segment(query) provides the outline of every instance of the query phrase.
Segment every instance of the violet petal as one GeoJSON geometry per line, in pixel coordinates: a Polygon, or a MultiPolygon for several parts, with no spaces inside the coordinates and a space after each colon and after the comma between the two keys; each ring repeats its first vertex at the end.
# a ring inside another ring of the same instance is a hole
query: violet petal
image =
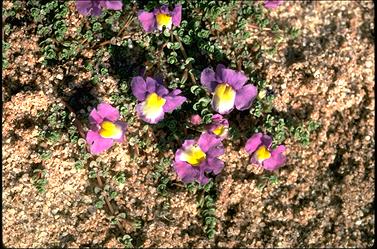
{"type": "Polygon", "coordinates": [[[86,0],[88,1],[82,0],[76,0],[76,7],[79,13],[85,15],[89,15],[92,8],[93,8],[93,4],[91,0],[86,0]]]}
{"type": "Polygon", "coordinates": [[[97,108],[98,114],[102,116],[103,118],[113,122],[117,121],[119,119],[120,115],[119,111],[117,109],[106,103],[102,103],[97,106],[97,108]]]}
{"type": "Polygon", "coordinates": [[[282,153],[285,151],[285,146],[283,145],[279,145],[276,149],[272,150],[270,158],[263,161],[263,166],[266,170],[273,171],[280,167],[284,164],[286,160],[286,156],[282,153]]]}
{"type": "Polygon", "coordinates": [[[202,133],[198,140],[198,144],[202,151],[206,153],[208,151],[213,147],[214,147],[220,144],[221,143],[221,139],[216,137],[216,136],[207,132],[203,133],[202,133]]]}
{"type": "Polygon", "coordinates": [[[138,12],[138,18],[142,26],[146,33],[147,32],[151,32],[155,30],[156,28],[156,19],[154,13],[152,13],[141,10],[141,11],[138,12]]]}
{"type": "Polygon", "coordinates": [[[176,160],[173,165],[174,165],[174,168],[179,178],[185,183],[189,183],[193,181],[199,177],[199,171],[198,169],[193,167],[187,163],[183,161],[178,161],[176,160]]]}
{"type": "Polygon", "coordinates": [[[267,149],[269,149],[272,143],[272,139],[271,137],[267,135],[264,135],[261,137],[261,141],[264,146],[266,146],[267,149]]]}
{"type": "Polygon", "coordinates": [[[265,0],[264,5],[267,8],[272,9],[276,8],[283,3],[284,0],[265,0]]]}
{"type": "Polygon", "coordinates": [[[215,77],[215,72],[210,68],[206,68],[201,72],[201,76],[200,78],[201,84],[207,88],[210,92],[214,92],[216,87],[218,84],[215,77]]]}
{"type": "Polygon", "coordinates": [[[154,79],[150,77],[147,77],[146,80],[146,88],[148,93],[155,93],[156,91],[157,85],[159,85],[159,83],[154,79]]]}
{"type": "Polygon", "coordinates": [[[136,76],[138,77],[133,77],[131,83],[131,87],[133,95],[140,101],[144,101],[146,97],[147,92],[146,83],[144,79],[140,76],[136,76]]]}
{"type": "Polygon", "coordinates": [[[172,24],[173,22],[174,26],[179,27],[179,26],[181,22],[182,10],[182,6],[181,4],[177,4],[172,12],[172,24]]]}
{"type": "Polygon", "coordinates": [[[105,1],[100,1],[100,5],[104,8],[114,10],[121,10],[123,6],[123,4],[121,0],[103,0],[105,1]]]}
{"type": "Polygon", "coordinates": [[[246,152],[249,154],[251,154],[255,152],[262,143],[261,139],[263,135],[262,133],[255,133],[254,135],[247,140],[245,147],[246,152]]]}
{"type": "Polygon", "coordinates": [[[92,108],[94,109],[90,112],[89,116],[89,120],[90,124],[94,124],[95,125],[102,123],[104,118],[97,112],[96,108],[92,108]]]}
{"type": "Polygon", "coordinates": [[[248,84],[244,86],[236,92],[236,96],[235,105],[236,109],[240,110],[240,111],[248,109],[251,107],[253,101],[257,95],[257,89],[254,85],[248,84]]]}
{"type": "Polygon", "coordinates": [[[216,72],[215,77],[217,82],[221,83],[225,83],[224,82],[222,78],[222,71],[227,68],[222,64],[218,64],[216,68],[216,72]]]}
{"type": "Polygon", "coordinates": [[[223,155],[225,150],[224,149],[223,145],[221,143],[220,146],[213,147],[208,150],[206,154],[208,158],[212,158],[217,157],[223,155]]]}
{"type": "Polygon", "coordinates": [[[86,140],[90,147],[90,153],[94,155],[100,154],[110,148],[113,144],[113,139],[108,138],[104,138],[102,137],[96,132],[89,130],[86,136],[86,140]]]}
{"type": "Polygon", "coordinates": [[[165,112],[169,112],[169,113],[173,111],[179,107],[186,101],[186,97],[180,96],[166,96],[165,99],[166,101],[163,107],[164,111],[165,112]]]}
{"type": "Polygon", "coordinates": [[[162,97],[166,96],[169,92],[169,91],[166,87],[161,84],[160,84],[156,81],[157,82],[156,86],[156,90],[157,96],[158,94],[161,98],[162,97]]]}
{"type": "Polygon", "coordinates": [[[185,140],[183,144],[182,145],[182,149],[185,150],[186,150],[192,146],[196,144],[196,141],[192,139],[188,139],[190,140],[185,140]]]}
{"type": "Polygon", "coordinates": [[[217,158],[209,158],[207,161],[207,162],[210,167],[210,168],[215,175],[219,174],[222,170],[224,167],[224,162],[221,160],[217,158]]]}

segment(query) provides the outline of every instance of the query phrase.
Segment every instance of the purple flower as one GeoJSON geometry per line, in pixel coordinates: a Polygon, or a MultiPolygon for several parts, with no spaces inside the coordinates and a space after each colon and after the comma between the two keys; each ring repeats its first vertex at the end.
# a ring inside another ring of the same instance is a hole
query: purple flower
{"type": "Polygon", "coordinates": [[[91,112],[89,116],[90,125],[90,129],[86,136],[86,140],[90,147],[90,153],[94,155],[99,154],[108,149],[112,146],[114,142],[123,142],[127,126],[126,122],[119,121],[120,115],[118,110],[110,105],[106,103],[101,103],[95,108],[91,112]]]}
{"type": "Polygon", "coordinates": [[[231,112],[235,106],[237,110],[245,110],[249,108],[257,95],[257,89],[254,85],[250,84],[245,84],[248,79],[242,72],[238,72],[231,69],[225,68],[225,66],[220,63],[217,67],[215,72],[210,68],[204,69],[201,74],[201,82],[213,95],[212,101],[211,103],[214,110],[221,114],[227,114],[231,112]]]}
{"type": "Polygon", "coordinates": [[[219,114],[216,114],[212,116],[212,123],[209,125],[208,130],[209,132],[214,134],[219,138],[223,139],[227,136],[228,132],[229,124],[228,120],[223,118],[223,116],[219,114]]]}
{"type": "Polygon", "coordinates": [[[190,118],[190,123],[194,125],[200,125],[202,121],[202,117],[201,119],[200,115],[196,114],[194,116],[193,114],[190,118]]]}
{"type": "Polygon", "coordinates": [[[256,133],[250,138],[246,141],[245,149],[247,153],[251,155],[251,163],[262,165],[266,170],[273,171],[280,167],[284,164],[286,160],[286,156],[283,154],[285,150],[285,145],[280,145],[276,148],[272,150],[271,147],[272,142],[272,138],[268,135],[264,135],[261,133],[256,133]]]}
{"type": "Polygon", "coordinates": [[[153,124],[157,123],[164,118],[164,113],[167,112],[169,113],[176,109],[180,106],[186,101],[185,97],[179,95],[182,90],[176,89],[169,93],[168,89],[163,86],[161,79],[157,79],[158,81],[150,77],[147,77],[146,80],[139,76],[132,78],[131,86],[133,94],[140,102],[136,107],[137,112],[140,118],[146,122],[153,124]]]}
{"type": "Polygon", "coordinates": [[[185,140],[181,148],[176,151],[175,156],[175,161],[173,166],[180,179],[185,183],[196,181],[203,185],[209,182],[209,178],[204,174],[212,172],[216,175],[220,173],[224,166],[224,162],[217,158],[223,154],[224,154],[224,149],[220,138],[217,138],[215,135],[207,133],[202,133],[198,140],[185,140]]]}
{"type": "Polygon", "coordinates": [[[181,4],[176,4],[173,11],[169,11],[168,5],[164,5],[159,8],[155,8],[153,12],[147,12],[141,9],[138,13],[138,18],[143,28],[147,32],[151,32],[157,29],[162,30],[164,25],[167,29],[171,29],[173,25],[177,27],[180,25],[182,12],[182,8],[181,4]]]}
{"type": "Polygon", "coordinates": [[[276,8],[284,2],[284,0],[265,0],[264,2],[264,6],[267,8],[272,9],[276,8]]]}
{"type": "Polygon", "coordinates": [[[123,4],[121,0],[76,0],[76,7],[79,13],[85,15],[92,15],[97,16],[101,14],[102,10],[101,11],[102,8],[107,9],[117,10],[121,10],[123,6],[123,4]]]}

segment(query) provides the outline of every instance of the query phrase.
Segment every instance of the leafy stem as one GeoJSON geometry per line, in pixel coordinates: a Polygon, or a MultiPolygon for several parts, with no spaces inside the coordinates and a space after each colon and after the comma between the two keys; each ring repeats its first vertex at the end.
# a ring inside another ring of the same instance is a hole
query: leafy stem
{"type": "MultiPolygon", "coordinates": [[[[188,57],[183,45],[181,41],[181,40],[178,35],[174,34],[173,35],[176,40],[180,45],[180,50],[185,60],[187,60],[188,57]]],[[[192,67],[193,69],[191,62],[191,61],[187,64],[188,70],[189,68],[188,72],[192,81],[194,85],[196,85],[196,81],[195,77],[192,72],[192,67]]]]}

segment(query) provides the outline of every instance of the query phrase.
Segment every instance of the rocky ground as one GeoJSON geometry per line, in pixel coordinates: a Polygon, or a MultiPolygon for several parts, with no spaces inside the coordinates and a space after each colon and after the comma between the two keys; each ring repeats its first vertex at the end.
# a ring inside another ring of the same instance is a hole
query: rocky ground
{"type": "MultiPolygon", "coordinates": [[[[6,247],[77,247],[90,246],[123,247],[116,238],[120,229],[132,236],[134,246],[147,247],[370,247],[374,244],[374,182],[375,114],[374,77],[375,73],[374,46],[374,18],[373,1],[322,1],[288,2],[270,14],[282,23],[288,23],[301,29],[301,35],[293,42],[280,47],[276,58],[266,63],[265,73],[277,96],[273,105],[282,116],[294,119],[318,121],[322,125],[312,136],[308,148],[288,139],[284,142],[287,148],[288,163],[278,171],[279,184],[267,183],[263,189],[257,188],[262,171],[246,165],[247,155],[235,142],[226,141],[225,169],[216,179],[218,193],[216,203],[217,231],[213,240],[206,239],[198,213],[195,196],[178,184],[169,194],[168,202],[157,193],[155,184],[149,176],[153,171],[153,165],[160,161],[153,148],[140,152],[138,160],[131,160],[128,146],[116,146],[109,153],[100,156],[81,170],[76,170],[74,156],[77,146],[69,143],[68,135],[64,135],[57,143],[40,145],[38,138],[39,129],[34,121],[38,119],[38,112],[48,110],[53,103],[61,103],[42,86],[59,79],[64,72],[60,69],[42,66],[37,35],[32,32],[33,26],[21,27],[10,35],[7,41],[11,46],[8,51],[9,65],[3,72],[2,158],[3,242],[6,247]],[[123,211],[130,218],[120,222],[120,226],[111,225],[108,210],[95,208],[96,195],[93,191],[94,181],[88,176],[90,168],[96,165],[110,167],[113,173],[126,172],[127,178],[123,185],[109,184],[120,193],[113,201],[115,212],[123,211]],[[38,193],[32,182],[32,171],[42,164],[48,180],[44,193],[38,193]],[[49,158],[41,159],[36,152],[40,147],[49,149],[52,153],[49,158]],[[134,224],[136,219],[141,224],[141,228],[134,224]]],[[[97,91],[104,100],[108,99],[106,92],[118,81],[110,74],[97,91]]],[[[129,132],[149,136],[152,131],[142,132],[140,123],[135,122],[129,132]]],[[[173,151],[167,151],[164,157],[173,157],[173,151]]],[[[175,173],[169,170],[171,179],[176,179],[175,173]]]]}

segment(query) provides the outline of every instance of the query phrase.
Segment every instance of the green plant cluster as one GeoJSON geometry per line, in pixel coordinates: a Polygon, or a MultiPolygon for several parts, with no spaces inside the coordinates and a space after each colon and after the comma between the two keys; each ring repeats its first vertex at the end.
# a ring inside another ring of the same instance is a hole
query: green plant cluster
{"type": "MultiPolygon", "coordinates": [[[[83,69],[92,75],[91,82],[92,86],[98,86],[103,78],[113,75],[119,79],[117,91],[109,93],[110,100],[130,126],[136,121],[135,112],[135,102],[130,89],[130,81],[132,77],[140,74],[147,75],[162,75],[167,88],[180,88],[189,101],[181,107],[180,113],[176,111],[152,128],[156,131],[166,131],[167,135],[160,137],[157,145],[153,145],[150,140],[139,136],[136,132],[128,137],[129,144],[142,150],[154,146],[161,152],[177,147],[188,127],[183,121],[192,114],[200,114],[204,124],[209,124],[213,113],[207,92],[200,84],[200,72],[207,67],[223,63],[234,69],[243,70],[250,78],[250,82],[257,86],[259,94],[252,107],[244,118],[254,123],[245,130],[239,129],[232,121],[229,133],[230,139],[235,140],[249,136],[253,132],[263,131],[274,136],[274,145],[280,144],[290,137],[306,146],[310,143],[310,135],[321,126],[313,121],[300,124],[294,124],[274,111],[273,104],[274,98],[273,87],[266,82],[260,64],[276,55],[280,45],[299,36],[301,31],[293,27],[286,27],[271,19],[262,4],[252,1],[177,0],[173,1],[162,0],[136,1],[123,0],[123,11],[112,11],[106,10],[98,17],[91,16],[78,22],[73,31],[69,29],[67,18],[69,11],[69,2],[56,0],[46,1],[30,0],[26,2],[15,0],[11,9],[3,12],[3,19],[8,20],[3,27],[4,36],[8,36],[16,27],[17,20],[36,23],[35,33],[39,36],[40,51],[44,66],[52,67],[73,66],[75,62],[82,58],[83,69]],[[184,7],[181,25],[173,30],[164,29],[161,33],[149,34],[142,32],[138,22],[136,9],[150,10],[163,4],[174,5],[180,2],[184,7]],[[86,50],[95,50],[92,57],[85,56],[86,50]]],[[[40,113],[40,117],[47,121],[40,127],[40,138],[51,143],[58,143],[63,134],[68,134],[70,142],[78,145],[79,156],[74,164],[77,170],[83,169],[88,163],[91,156],[86,152],[85,141],[79,138],[78,132],[66,108],[61,104],[54,103],[47,113],[40,113]]],[[[195,183],[186,186],[191,193],[200,193],[198,204],[205,232],[209,238],[213,238],[216,232],[217,219],[215,215],[216,191],[216,184],[212,181],[202,187],[195,183]]],[[[169,187],[172,183],[167,173],[172,160],[162,157],[159,163],[155,165],[152,176],[159,194],[165,197],[169,195],[169,187]]],[[[95,188],[94,193],[100,196],[94,205],[98,208],[103,208],[105,203],[103,192],[113,201],[119,193],[106,184],[103,189],[95,188]]],[[[105,178],[112,174],[108,167],[94,161],[88,168],[90,180],[99,176],[105,178]]],[[[36,171],[33,182],[42,193],[47,182],[45,171],[36,171]]],[[[10,46],[3,38],[3,69],[8,66],[7,51],[10,46]]],[[[130,235],[125,235],[118,240],[127,248],[133,247],[133,241],[130,235]]],[[[126,177],[123,171],[111,176],[118,184],[126,183],[126,177]]],[[[126,214],[122,213],[109,218],[112,224],[116,224],[126,214]]],[[[50,151],[42,151],[41,158],[46,159],[52,156],[50,151]]],[[[134,226],[139,230],[142,225],[142,221],[135,220],[134,226]]],[[[273,176],[267,179],[274,184],[278,184],[278,179],[273,176]]],[[[144,126],[141,131],[145,134],[150,127],[144,126]]],[[[232,114],[229,118],[236,119],[236,115],[232,114]]],[[[196,134],[187,134],[192,137],[196,134]]]]}
{"type": "Polygon", "coordinates": [[[43,193],[46,191],[45,186],[47,185],[48,181],[47,177],[46,179],[47,171],[44,169],[36,169],[34,170],[33,171],[32,182],[33,184],[37,189],[39,193],[43,193]]]}

